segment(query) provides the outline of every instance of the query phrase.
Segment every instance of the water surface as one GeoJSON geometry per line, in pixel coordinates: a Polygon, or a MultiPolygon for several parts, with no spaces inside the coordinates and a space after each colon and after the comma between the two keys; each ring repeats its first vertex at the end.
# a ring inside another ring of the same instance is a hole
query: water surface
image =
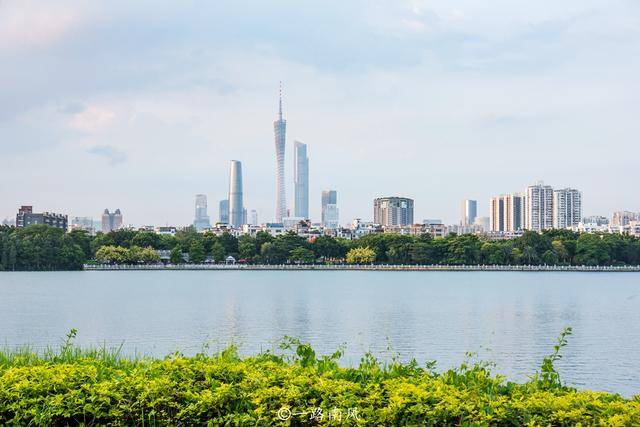
{"type": "Polygon", "coordinates": [[[234,341],[245,355],[274,347],[286,334],[312,343],[319,353],[330,353],[346,342],[345,364],[356,364],[364,352],[370,351],[384,359],[396,353],[404,360],[414,357],[420,362],[437,359],[439,369],[459,365],[470,351],[496,363],[495,371],[520,382],[535,371],[543,356],[551,351],[558,333],[567,325],[575,330],[559,366],[564,379],[575,386],[632,395],[640,392],[640,273],[422,272],[328,271],[96,271],[92,272],[0,273],[0,343],[11,347],[26,344],[39,348],[58,344],[70,328],[78,328],[78,344],[116,346],[124,343],[124,352],[161,356],[176,350],[192,355],[205,347],[215,351],[234,341]]]}

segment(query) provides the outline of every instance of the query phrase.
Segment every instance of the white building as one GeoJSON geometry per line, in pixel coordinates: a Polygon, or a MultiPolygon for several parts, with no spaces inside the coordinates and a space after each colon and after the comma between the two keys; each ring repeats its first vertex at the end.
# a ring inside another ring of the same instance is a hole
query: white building
{"type": "Polygon", "coordinates": [[[581,192],[575,189],[566,188],[553,191],[553,228],[562,229],[578,225],[580,223],[582,216],[582,212],[581,201],[582,197],[581,192]]]}
{"type": "Polygon", "coordinates": [[[525,197],[525,229],[539,232],[553,227],[553,188],[540,182],[527,187],[525,197]]]}

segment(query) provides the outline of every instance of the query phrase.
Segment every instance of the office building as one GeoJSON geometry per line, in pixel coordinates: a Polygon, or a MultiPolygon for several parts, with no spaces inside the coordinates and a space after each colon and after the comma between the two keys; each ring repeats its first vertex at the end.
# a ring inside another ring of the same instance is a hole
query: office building
{"type": "Polygon", "coordinates": [[[481,231],[486,232],[490,231],[490,218],[488,217],[476,217],[475,221],[474,222],[474,226],[480,229],[481,231]]]}
{"type": "Polygon", "coordinates": [[[430,218],[432,219],[423,219],[423,225],[442,225],[443,223],[444,222],[440,219],[436,219],[430,218]]]}
{"type": "Polygon", "coordinates": [[[23,227],[27,227],[31,225],[48,225],[54,227],[63,229],[66,231],[68,224],[68,219],[67,215],[52,213],[50,212],[34,213],[32,206],[21,206],[16,216],[16,227],[22,228],[23,227]]]}
{"type": "Polygon", "coordinates": [[[286,125],[286,120],[283,119],[282,106],[282,86],[280,86],[278,119],[274,123],[275,146],[276,154],[276,198],[275,221],[277,223],[282,223],[282,218],[287,216],[285,178],[285,159],[286,125]]]}
{"type": "Polygon", "coordinates": [[[195,216],[193,224],[194,228],[198,231],[202,231],[211,227],[210,218],[208,215],[207,199],[206,195],[202,194],[197,194],[195,200],[195,216]]]}
{"type": "Polygon", "coordinates": [[[460,225],[464,226],[468,226],[473,225],[477,216],[477,200],[463,200],[461,206],[461,216],[460,225]]]}
{"type": "Polygon", "coordinates": [[[123,227],[123,217],[120,209],[116,209],[114,213],[110,213],[108,209],[105,209],[102,215],[101,222],[102,228],[102,232],[105,233],[118,230],[123,227]]]}
{"type": "Polygon", "coordinates": [[[561,229],[576,226],[581,222],[582,215],[581,200],[581,192],[575,189],[566,188],[553,191],[553,228],[561,229]]]}
{"type": "Polygon", "coordinates": [[[243,205],[242,171],[242,166],[240,161],[232,160],[230,164],[229,187],[229,196],[228,200],[229,206],[229,224],[234,227],[241,227],[245,222],[245,216],[246,216],[243,205]]]}
{"type": "Polygon", "coordinates": [[[89,217],[73,217],[68,227],[68,231],[77,230],[81,230],[86,231],[93,235],[95,232],[95,226],[93,218],[89,217]]]}
{"type": "Polygon", "coordinates": [[[220,223],[227,224],[229,223],[229,201],[228,199],[224,199],[219,202],[219,218],[218,222],[220,223]]]}
{"type": "Polygon", "coordinates": [[[624,227],[629,225],[633,221],[640,221],[640,212],[622,211],[617,211],[612,214],[611,225],[613,227],[624,227]]]}
{"type": "Polygon", "coordinates": [[[609,224],[609,219],[606,217],[597,215],[593,215],[593,216],[584,217],[581,221],[585,224],[592,224],[598,226],[608,226],[609,224]]]}
{"type": "Polygon", "coordinates": [[[337,191],[333,190],[322,190],[321,209],[321,225],[325,228],[329,229],[333,229],[338,228],[339,224],[339,211],[337,205],[337,191]]]}
{"type": "Polygon", "coordinates": [[[250,225],[258,226],[258,214],[256,210],[251,210],[250,213],[250,225]]]}
{"type": "Polygon", "coordinates": [[[295,193],[294,206],[294,213],[295,217],[309,218],[309,160],[307,154],[307,145],[300,142],[296,141],[294,145],[294,189],[295,193]]]}
{"type": "Polygon", "coordinates": [[[384,227],[412,225],[413,221],[414,202],[412,199],[400,197],[383,197],[374,199],[374,223],[378,224],[384,227]]]}
{"type": "Polygon", "coordinates": [[[526,189],[525,200],[525,229],[539,232],[553,227],[553,188],[541,182],[530,186],[526,189]]]}
{"type": "Polygon", "coordinates": [[[523,229],[525,222],[525,197],[521,194],[507,194],[490,198],[490,205],[489,228],[484,231],[501,232],[515,232],[523,229]]]}

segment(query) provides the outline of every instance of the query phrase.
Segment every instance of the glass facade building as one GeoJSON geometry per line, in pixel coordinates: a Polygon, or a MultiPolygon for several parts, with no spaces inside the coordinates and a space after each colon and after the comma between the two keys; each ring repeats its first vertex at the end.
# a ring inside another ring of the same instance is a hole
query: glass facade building
{"type": "Polygon", "coordinates": [[[230,165],[229,188],[229,196],[228,200],[229,206],[229,224],[234,227],[239,227],[246,223],[243,202],[242,170],[241,162],[236,160],[232,160],[230,165]]]}
{"type": "Polygon", "coordinates": [[[307,145],[300,142],[296,141],[294,145],[294,185],[295,195],[294,216],[309,219],[309,160],[307,154],[307,145]]]}

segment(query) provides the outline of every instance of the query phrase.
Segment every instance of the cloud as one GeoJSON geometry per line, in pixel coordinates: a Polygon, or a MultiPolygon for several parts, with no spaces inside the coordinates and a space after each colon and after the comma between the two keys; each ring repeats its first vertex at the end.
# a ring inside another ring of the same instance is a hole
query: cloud
{"type": "Polygon", "coordinates": [[[96,106],[89,106],[74,114],[69,123],[70,127],[76,130],[93,133],[108,127],[112,123],[116,116],[114,112],[105,108],[96,106]]]}
{"type": "Polygon", "coordinates": [[[97,145],[88,149],[87,153],[96,155],[102,157],[106,159],[110,165],[114,166],[118,164],[122,163],[126,161],[127,157],[125,153],[110,146],[106,145],[97,145]]]}
{"type": "Polygon", "coordinates": [[[53,44],[68,34],[70,30],[81,22],[81,15],[78,5],[64,2],[56,4],[52,0],[47,2],[27,0],[0,0],[0,50],[14,51],[53,44]]]}

